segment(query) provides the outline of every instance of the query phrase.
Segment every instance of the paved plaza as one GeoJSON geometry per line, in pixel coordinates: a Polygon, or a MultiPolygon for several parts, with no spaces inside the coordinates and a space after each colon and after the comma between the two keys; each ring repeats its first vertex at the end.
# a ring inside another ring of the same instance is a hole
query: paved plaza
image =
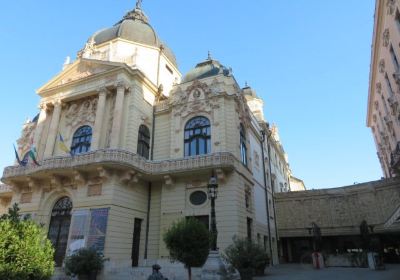
{"type": "Polygon", "coordinates": [[[367,268],[345,268],[337,267],[327,268],[319,270],[314,270],[310,265],[290,264],[285,264],[267,269],[267,273],[266,276],[253,278],[259,280],[310,280],[359,280],[400,280],[400,265],[386,265],[386,269],[382,271],[373,271],[367,268]]]}

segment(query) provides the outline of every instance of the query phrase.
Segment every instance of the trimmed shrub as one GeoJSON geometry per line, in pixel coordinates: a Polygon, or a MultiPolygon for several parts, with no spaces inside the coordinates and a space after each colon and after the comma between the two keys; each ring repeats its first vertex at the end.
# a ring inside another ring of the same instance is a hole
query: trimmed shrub
{"type": "Polygon", "coordinates": [[[174,261],[178,261],[184,264],[188,271],[189,280],[191,279],[191,267],[199,267],[204,264],[209,254],[210,234],[207,228],[199,221],[193,218],[189,218],[187,219],[183,219],[173,225],[164,235],[164,241],[170,253],[170,258],[174,261]]]}
{"type": "Polygon", "coordinates": [[[241,239],[239,238],[233,238],[233,244],[232,244],[226,248],[224,258],[235,268],[239,271],[242,280],[251,279],[256,275],[263,275],[265,269],[269,262],[269,258],[267,253],[259,246],[246,238],[241,239]]]}
{"type": "Polygon", "coordinates": [[[46,234],[40,226],[30,220],[21,221],[19,218],[19,209],[16,203],[9,211],[9,215],[3,215],[0,220],[0,279],[17,280],[43,280],[50,279],[54,271],[54,262],[53,258],[54,252],[51,242],[47,239],[46,234]]]}

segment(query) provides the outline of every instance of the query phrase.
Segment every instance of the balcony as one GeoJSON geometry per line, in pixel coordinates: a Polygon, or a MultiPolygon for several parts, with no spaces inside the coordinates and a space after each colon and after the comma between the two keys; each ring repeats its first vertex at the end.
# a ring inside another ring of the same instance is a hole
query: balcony
{"type": "Polygon", "coordinates": [[[202,170],[213,169],[219,169],[223,171],[230,171],[234,169],[240,169],[243,167],[233,154],[226,152],[216,153],[200,156],[159,161],[150,161],[143,158],[134,153],[123,150],[117,150],[108,149],[104,150],[98,150],[72,157],[68,156],[50,158],[39,162],[40,166],[32,165],[24,166],[14,166],[6,167],[4,171],[2,181],[11,183],[15,181],[24,181],[28,178],[42,179],[53,175],[57,175],[67,177],[73,176],[73,172],[89,172],[93,170],[98,170],[99,167],[112,170],[127,171],[129,170],[139,174],[143,177],[153,178],[164,177],[167,175],[177,175],[183,173],[197,173],[202,170]]]}
{"type": "Polygon", "coordinates": [[[12,190],[11,186],[5,185],[4,184],[0,184],[0,198],[7,197],[5,198],[10,197],[12,196],[12,190]]]}

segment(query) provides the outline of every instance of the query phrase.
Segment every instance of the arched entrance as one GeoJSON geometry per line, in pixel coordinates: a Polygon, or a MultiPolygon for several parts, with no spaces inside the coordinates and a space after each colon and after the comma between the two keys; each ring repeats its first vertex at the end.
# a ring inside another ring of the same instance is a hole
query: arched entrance
{"type": "Polygon", "coordinates": [[[54,259],[57,266],[61,266],[65,256],[67,246],[70,224],[71,218],[72,202],[69,197],[63,197],[56,202],[51,213],[51,218],[49,228],[48,237],[51,241],[55,249],[54,259]]]}

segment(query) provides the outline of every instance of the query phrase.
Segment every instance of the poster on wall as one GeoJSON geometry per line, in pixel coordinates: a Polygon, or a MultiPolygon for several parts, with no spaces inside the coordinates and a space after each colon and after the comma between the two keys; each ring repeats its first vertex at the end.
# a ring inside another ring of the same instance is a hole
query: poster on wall
{"type": "Polygon", "coordinates": [[[91,218],[87,243],[87,247],[92,248],[101,253],[105,252],[104,251],[105,241],[107,226],[109,208],[103,208],[99,209],[91,209],[91,218]]]}
{"type": "Polygon", "coordinates": [[[75,252],[81,248],[85,247],[85,245],[87,234],[87,227],[89,216],[89,210],[75,210],[72,215],[72,218],[70,230],[67,253],[68,256],[74,254],[74,251],[75,252]]]}

